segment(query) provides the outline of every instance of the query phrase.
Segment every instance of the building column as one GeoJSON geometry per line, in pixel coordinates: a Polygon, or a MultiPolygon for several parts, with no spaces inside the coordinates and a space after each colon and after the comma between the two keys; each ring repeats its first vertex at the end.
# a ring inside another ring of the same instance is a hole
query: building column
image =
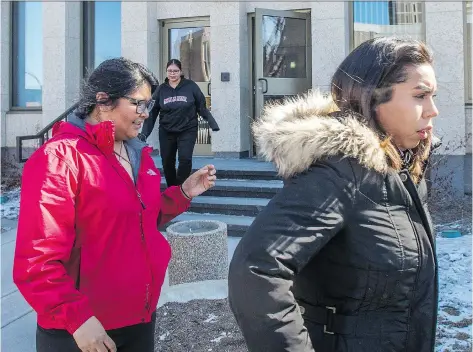
{"type": "Polygon", "coordinates": [[[250,71],[248,56],[249,41],[248,36],[248,22],[245,2],[215,2],[211,8],[210,20],[211,32],[211,61],[212,83],[211,87],[212,113],[220,127],[220,131],[212,133],[212,150],[216,157],[240,158],[249,156],[250,134],[249,77],[250,71]],[[221,82],[221,72],[228,72],[230,76],[230,82],[221,82]]]}
{"type": "Polygon", "coordinates": [[[349,22],[347,18],[349,2],[311,2],[311,26],[312,48],[312,88],[324,91],[330,91],[330,85],[331,79],[338,66],[349,53],[349,22]]]}
{"type": "Polygon", "coordinates": [[[438,86],[436,104],[440,114],[434,121],[434,129],[436,134],[443,139],[443,145],[436,154],[433,162],[434,166],[432,176],[434,185],[437,181],[437,186],[444,188],[452,186],[454,192],[463,193],[464,189],[464,169],[466,145],[465,136],[465,127],[464,58],[463,11],[461,2],[425,2],[426,42],[434,52],[434,65],[438,86]],[[444,184],[447,181],[449,185],[444,184]]]}
{"type": "MultiPolygon", "coordinates": [[[[121,50],[122,56],[136,62],[138,62],[148,67],[154,73],[157,78],[159,77],[160,64],[159,59],[159,36],[157,14],[158,2],[121,2],[121,50]]],[[[159,148],[158,128],[155,128],[149,137],[147,141],[152,147],[159,148]]]]}
{"type": "Polygon", "coordinates": [[[81,43],[81,2],[43,2],[43,74],[44,80],[42,90],[42,112],[42,126],[44,127],[56,118],[71,106],[78,101],[81,81],[81,66],[82,62],[81,43]]]}
{"type": "Polygon", "coordinates": [[[6,129],[6,114],[10,107],[10,92],[11,70],[11,59],[10,61],[11,53],[10,54],[11,47],[10,36],[11,30],[11,2],[0,2],[0,78],[1,83],[0,88],[0,114],[1,146],[2,148],[7,146],[6,142],[7,138],[6,129]]]}

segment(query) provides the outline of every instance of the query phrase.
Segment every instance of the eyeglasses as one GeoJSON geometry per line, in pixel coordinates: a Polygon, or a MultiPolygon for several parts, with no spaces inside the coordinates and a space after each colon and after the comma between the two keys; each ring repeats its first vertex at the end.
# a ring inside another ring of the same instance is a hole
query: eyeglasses
{"type": "Polygon", "coordinates": [[[148,101],[144,100],[139,100],[126,96],[122,96],[136,106],[136,112],[137,114],[141,114],[145,112],[150,113],[150,112],[154,106],[155,102],[156,101],[152,99],[148,101]]]}
{"type": "Polygon", "coordinates": [[[181,71],[179,70],[167,70],[167,73],[178,73],[181,71]]]}

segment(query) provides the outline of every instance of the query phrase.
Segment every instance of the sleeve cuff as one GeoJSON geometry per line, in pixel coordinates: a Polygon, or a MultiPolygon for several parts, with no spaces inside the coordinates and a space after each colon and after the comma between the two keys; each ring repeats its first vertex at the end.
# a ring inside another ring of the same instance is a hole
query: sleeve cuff
{"type": "Polygon", "coordinates": [[[168,196],[170,196],[171,199],[175,200],[179,208],[183,211],[187,210],[187,209],[190,205],[192,199],[188,199],[183,193],[181,190],[180,186],[171,186],[165,191],[168,196]]]}
{"type": "Polygon", "coordinates": [[[89,319],[94,315],[91,309],[87,306],[84,305],[86,304],[82,304],[76,308],[73,313],[69,314],[69,316],[66,322],[66,329],[71,335],[81,326],[89,319]]]}

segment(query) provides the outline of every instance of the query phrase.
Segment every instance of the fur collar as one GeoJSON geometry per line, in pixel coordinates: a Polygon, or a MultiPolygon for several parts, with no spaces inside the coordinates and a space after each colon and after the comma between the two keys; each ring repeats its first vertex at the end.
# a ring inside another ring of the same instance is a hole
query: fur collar
{"type": "Polygon", "coordinates": [[[339,118],[333,116],[338,109],[332,99],[324,96],[319,91],[313,91],[304,96],[291,99],[280,105],[270,105],[266,107],[261,118],[252,125],[253,134],[260,153],[266,161],[274,162],[280,176],[287,178],[306,170],[315,162],[335,155],[357,159],[359,163],[367,168],[383,173],[389,170],[385,155],[380,145],[380,140],[374,131],[354,116],[346,115],[339,118]]]}

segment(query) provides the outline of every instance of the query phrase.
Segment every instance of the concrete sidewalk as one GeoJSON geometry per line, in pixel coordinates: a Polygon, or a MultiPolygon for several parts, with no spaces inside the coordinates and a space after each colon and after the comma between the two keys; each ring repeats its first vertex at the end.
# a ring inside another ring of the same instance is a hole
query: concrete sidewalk
{"type": "Polygon", "coordinates": [[[35,352],[36,314],[24,299],[13,282],[12,273],[13,261],[16,239],[17,221],[9,220],[2,218],[1,222],[2,227],[11,228],[8,232],[4,232],[0,235],[1,239],[1,351],[6,352],[35,352]]]}

